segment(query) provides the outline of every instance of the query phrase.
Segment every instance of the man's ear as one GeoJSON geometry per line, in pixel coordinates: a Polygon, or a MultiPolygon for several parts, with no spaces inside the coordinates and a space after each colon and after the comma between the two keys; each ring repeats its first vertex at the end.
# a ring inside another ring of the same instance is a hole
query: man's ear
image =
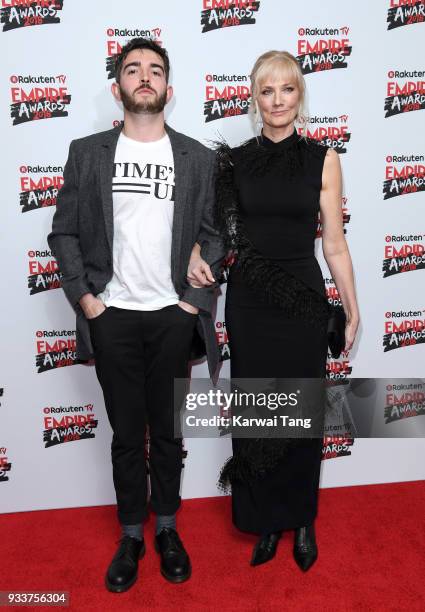
{"type": "Polygon", "coordinates": [[[111,86],[111,90],[112,94],[117,101],[119,102],[123,101],[121,99],[121,95],[120,86],[117,82],[113,82],[111,86]]]}
{"type": "Polygon", "coordinates": [[[173,95],[173,87],[171,85],[167,85],[167,92],[166,103],[168,103],[171,99],[173,95]]]}

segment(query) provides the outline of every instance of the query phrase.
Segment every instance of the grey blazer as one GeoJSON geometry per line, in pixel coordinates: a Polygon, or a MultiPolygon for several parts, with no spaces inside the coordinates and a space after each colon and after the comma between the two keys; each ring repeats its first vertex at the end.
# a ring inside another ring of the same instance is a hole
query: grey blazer
{"type": "MultiPolygon", "coordinates": [[[[77,358],[84,361],[94,357],[88,323],[78,301],[84,293],[91,293],[95,295],[104,290],[113,273],[112,252],[114,230],[112,188],[113,166],[117,142],[122,126],[113,129],[72,141],[64,171],[64,184],[59,192],[51,232],[48,236],[48,244],[58,262],[62,277],[62,287],[77,316],[76,325],[77,358]]],[[[203,248],[202,252],[217,279],[224,252],[223,244],[213,222],[214,186],[216,164],[215,153],[197,141],[173,130],[166,123],[165,127],[170,139],[174,158],[175,174],[175,194],[171,256],[171,274],[174,287],[180,299],[200,308],[192,348],[191,359],[201,358],[206,352],[210,376],[214,375],[219,359],[212,312],[214,301],[214,287],[192,288],[186,281],[187,266],[194,243],[198,240],[203,248]]]]}

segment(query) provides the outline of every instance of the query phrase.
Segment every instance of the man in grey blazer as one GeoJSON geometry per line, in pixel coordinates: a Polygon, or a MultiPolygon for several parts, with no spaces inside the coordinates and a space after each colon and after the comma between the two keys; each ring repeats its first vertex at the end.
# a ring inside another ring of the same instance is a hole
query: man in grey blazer
{"type": "Polygon", "coordinates": [[[77,357],[83,361],[95,357],[96,372],[103,391],[107,413],[113,432],[111,452],[119,522],[122,526],[122,538],[106,574],[106,586],[110,591],[121,592],[131,587],[137,579],[138,560],[144,553],[143,522],[147,515],[147,480],[145,456],[145,429],[149,424],[151,505],[157,516],[155,547],[160,556],[161,574],[171,582],[182,582],[190,577],[191,567],[189,557],[176,530],[175,514],[181,502],[179,493],[182,462],[182,443],[174,434],[174,379],[187,377],[189,359],[206,351],[210,375],[214,374],[219,360],[212,316],[214,286],[196,288],[188,285],[186,277],[192,249],[199,240],[216,279],[223,254],[223,246],[213,222],[215,154],[200,143],[170,128],[164,121],[164,106],[172,98],[172,87],[168,84],[169,60],[166,51],[151,41],[139,37],[125,45],[116,60],[116,81],[112,86],[112,93],[124,106],[124,126],[72,141],[48,241],[62,272],[62,286],[77,315],[77,357]]]}

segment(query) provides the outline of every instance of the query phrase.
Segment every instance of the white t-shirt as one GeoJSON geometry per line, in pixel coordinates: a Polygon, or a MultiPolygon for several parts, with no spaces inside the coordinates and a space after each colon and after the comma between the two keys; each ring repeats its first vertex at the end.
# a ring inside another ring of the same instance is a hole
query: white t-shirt
{"type": "Polygon", "coordinates": [[[113,276],[103,292],[97,296],[108,306],[134,310],[155,310],[178,303],[179,299],[171,281],[171,247],[174,204],[174,160],[170,141],[167,134],[159,140],[152,142],[140,142],[129,138],[121,133],[118,140],[114,162],[113,187],[114,234],[113,243],[113,276]]]}

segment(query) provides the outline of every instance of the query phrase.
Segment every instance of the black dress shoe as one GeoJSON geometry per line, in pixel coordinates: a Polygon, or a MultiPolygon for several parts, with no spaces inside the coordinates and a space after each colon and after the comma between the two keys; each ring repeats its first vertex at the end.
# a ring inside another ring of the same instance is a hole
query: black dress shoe
{"type": "Polygon", "coordinates": [[[294,548],[293,551],[294,558],[298,565],[303,571],[307,571],[313,564],[316,560],[318,555],[318,550],[315,538],[314,524],[308,526],[302,527],[295,530],[294,548]]]}
{"type": "Polygon", "coordinates": [[[113,592],[123,592],[129,589],[137,580],[138,564],[138,560],[144,556],[145,552],[145,546],[144,539],[140,540],[125,535],[120,541],[120,545],[108,569],[105,580],[106,585],[108,589],[113,592]]]}
{"type": "Polygon", "coordinates": [[[164,577],[171,582],[176,583],[183,582],[189,578],[191,574],[191,565],[189,557],[176,531],[171,528],[163,528],[159,534],[155,538],[155,549],[160,554],[161,560],[161,572],[164,577]]]}
{"type": "Polygon", "coordinates": [[[265,563],[274,558],[277,549],[278,543],[282,535],[281,531],[261,536],[254,547],[251,562],[250,561],[251,566],[256,566],[265,563]]]}

